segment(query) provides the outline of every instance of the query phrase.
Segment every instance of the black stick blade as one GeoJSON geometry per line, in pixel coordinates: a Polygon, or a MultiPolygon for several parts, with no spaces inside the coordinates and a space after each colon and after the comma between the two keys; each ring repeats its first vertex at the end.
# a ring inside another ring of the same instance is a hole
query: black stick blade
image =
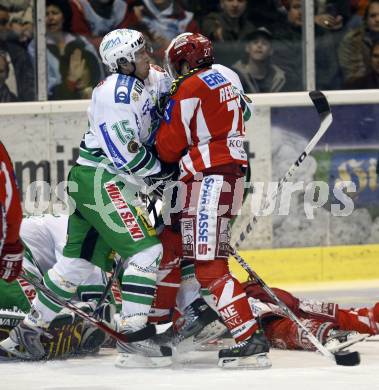
{"type": "Polygon", "coordinates": [[[352,352],[348,351],[341,351],[334,354],[337,365],[350,366],[360,365],[360,354],[356,351],[352,352]]]}
{"type": "Polygon", "coordinates": [[[324,94],[320,91],[315,90],[308,93],[319,115],[330,112],[330,107],[327,99],[324,94]]]}

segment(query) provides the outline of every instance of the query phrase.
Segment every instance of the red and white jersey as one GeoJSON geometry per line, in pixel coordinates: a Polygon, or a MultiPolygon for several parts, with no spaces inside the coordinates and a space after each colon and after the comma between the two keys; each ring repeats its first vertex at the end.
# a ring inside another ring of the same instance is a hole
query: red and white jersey
{"type": "Polygon", "coordinates": [[[22,211],[21,204],[12,164],[8,154],[2,143],[0,141],[0,255],[4,244],[15,244],[19,239],[19,232],[22,219],[22,211]]]}
{"type": "Polygon", "coordinates": [[[163,120],[157,134],[156,145],[160,159],[166,162],[180,162],[182,180],[187,181],[197,173],[209,168],[234,163],[247,166],[247,159],[243,144],[244,140],[245,128],[239,96],[235,91],[231,83],[218,69],[206,68],[185,76],[177,81],[177,91],[173,93],[166,107],[163,120]]]}

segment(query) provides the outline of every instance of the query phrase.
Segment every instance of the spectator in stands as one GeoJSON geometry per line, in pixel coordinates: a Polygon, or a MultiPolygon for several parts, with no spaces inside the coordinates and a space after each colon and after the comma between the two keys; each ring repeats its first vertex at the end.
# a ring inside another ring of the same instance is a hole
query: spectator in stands
{"type": "Polygon", "coordinates": [[[154,55],[154,59],[159,63],[163,58],[164,51],[168,46],[171,40],[176,36],[184,32],[191,32],[193,33],[200,32],[197,22],[193,19],[193,13],[186,10],[182,7],[179,1],[175,0],[142,0],[142,5],[138,6],[134,6],[134,11],[136,22],[131,23],[129,27],[141,31],[153,45],[154,55]]]}
{"type": "Polygon", "coordinates": [[[236,71],[240,78],[244,91],[249,93],[266,92],[279,92],[283,88],[286,79],[284,71],[272,63],[272,56],[273,52],[272,43],[272,33],[264,27],[257,28],[257,30],[246,36],[246,56],[245,60],[239,60],[233,65],[232,69],[236,71]]]}
{"type": "Polygon", "coordinates": [[[338,31],[342,30],[345,32],[350,29],[359,27],[362,23],[362,19],[360,15],[357,14],[357,6],[350,0],[316,0],[315,3],[316,7],[315,16],[315,23],[321,28],[327,29],[331,31],[338,31]]]}
{"type": "Polygon", "coordinates": [[[3,52],[4,53],[0,52],[0,102],[15,102],[18,100],[16,95],[10,91],[8,85],[7,87],[6,80],[8,79],[9,71],[9,65],[7,59],[7,54],[3,52]]]}
{"type": "Polygon", "coordinates": [[[370,59],[370,69],[367,74],[361,77],[355,78],[350,79],[344,86],[345,89],[379,89],[379,41],[377,41],[371,46],[370,59]]]}
{"type": "MultiPolygon", "coordinates": [[[[288,0],[288,6],[287,19],[285,23],[278,24],[275,29],[274,52],[273,61],[286,73],[286,83],[283,90],[288,91],[299,91],[304,89],[303,83],[302,50],[302,9],[301,0],[288,0]]],[[[338,89],[340,86],[340,70],[334,46],[334,41],[330,31],[319,28],[316,23],[315,29],[316,37],[316,79],[317,87],[321,89],[338,89]]]]}
{"type": "Polygon", "coordinates": [[[10,13],[24,11],[31,6],[31,1],[33,0],[0,0],[0,5],[6,8],[10,13]]]}
{"type": "Polygon", "coordinates": [[[126,28],[135,21],[134,14],[128,10],[130,1],[127,2],[123,0],[70,0],[72,11],[72,32],[87,36],[96,47],[98,47],[104,35],[110,31],[117,28],[126,28]]]}
{"type": "Polygon", "coordinates": [[[220,5],[221,11],[212,13],[205,17],[201,27],[202,33],[215,42],[226,41],[244,41],[247,35],[254,31],[255,27],[249,20],[246,14],[247,0],[220,0],[220,5]]]}
{"type": "Polygon", "coordinates": [[[204,18],[201,27],[202,33],[213,41],[216,61],[227,66],[232,66],[236,59],[240,58],[241,54],[244,50],[244,46],[247,35],[254,31],[255,27],[248,18],[247,9],[248,0],[219,0],[219,5],[220,11],[211,13],[204,18]]]}
{"type": "Polygon", "coordinates": [[[11,13],[9,25],[10,30],[14,33],[14,39],[26,48],[33,37],[33,12],[31,6],[23,10],[15,13],[11,13]]]}
{"type": "MultiPolygon", "coordinates": [[[[73,42],[79,47],[83,47],[83,51],[89,51],[98,61],[92,66],[96,66],[102,77],[105,75],[101,61],[98,56],[96,48],[84,37],[77,35],[71,33],[71,26],[72,12],[68,0],[46,0],[46,31],[47,51],[48,73],[48,94],[51,98],[55,86],[66,83],[61,74],[61,63],[66,60],[65,54],[66,46],[73,42]]],[[[29,51],[31,55],[35,55],[34,47],[36,42],[33,40],[29,46],[29,51]]],[[[77,63],[78,67],[78,71],[83,71],[84,67],[77,63]]]]}
{"type": "Polygon", "coordinates": [[[346,34],[341,43],[338,52],[339,59],[343,72],[345,82],[350,82],[348,81],[353,78],[364,77],[370,68],[370,52],[374,42],[379,39],[379,0],[371,0],[366,9],[363,26],[352,30],[346,34]]]}
{"type": "Polygon", "coordinates": [[[219,9],[219,0],[207,0],[206,2],[203,0],[182,0],[181,3],[185,9],[189,11],[194,13],[194,18],[200,26],[205,16],[212,12],[217,12],[219,9]]]}
{"type": "Polygon", "coordinates": [[[5,56],[8,67],[6,83],[12,94],[16,96],[18,101],[29,101],[34,100],[35,96],[34,79],[34,73],[31,60],[26,50],[17,42],[9,39],[11,35],[9,28],[9,19],[10,17],[7,8],[0,5],[0,50],[5,56]]]}
{"type": "Polygon", "coordinates": [[[254,25],[259,26],[263,26],[270,30],[270,31],[274,31],[275,25],[284,21],[286,17],[286,9],[283,4],[281,0],[255,0],[253,1],[248,1],[247,11],[248,13],[249,19],[254,25]]]}
{"type": "Polygon", "coordinates": [[[66,45],[64,55],[60,64],[60,69],[63,82],[53,88],[51,99],[56,100],[83,99],[87,99],[91,98],[93,89],[101,80],[101,74],[98,66],[97,59],[92,53],[86,50],[83,44],[74,41],[66,45]]]}

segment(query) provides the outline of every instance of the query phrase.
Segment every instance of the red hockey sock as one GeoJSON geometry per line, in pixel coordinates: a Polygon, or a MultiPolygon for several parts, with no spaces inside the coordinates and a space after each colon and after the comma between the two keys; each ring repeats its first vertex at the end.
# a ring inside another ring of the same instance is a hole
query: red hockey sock
{"type": "Polygon", "coordinates": [[[149,315],[149,322],[165,322],[170,320],[170,315],[176,304],[176,298],[180,283],[181,272],[180,268],[176,268],[169,270],[159,270],[158,275],[156,295],[152,306],[149,315]]]}
{"type": "MultiPolygon", "coordinates": [[[[274,320],[270,322],[264,327],[265,333],[270,342],[271,346],[280,349],[288,349],[293,350],[297,349],[306,350],[315,350],[314,346],[306,336],[305,332],[298,329],[298,326],[293,321],[288,318],[281,318],[283,319],[274,320]]],[[[334,324],[311,319],[302,320],[303,325],[321,342],[325,341],[329,331],[334,328],[334,324]]]]}
{"type": "Polygon", "coordinates": [[[217,309],[223,320],[236,342],[248,339],[258,328],[258,324],[254,318],[245,293],[239,281],[230,275],[226,260],[214,260],[205,262],[195,262],[196,276],[202,288],[207,288],[213,296],[215,300],[217,309]]]}
{"type": "Polygon", "coordinates": [[[211,284],[208,288],[211,293],[217,298],[217,308],[225,324],[233,337],[237,342],[248,339],[258,328],[258,324],[254,318],[245,293],[240,283],[235,278],[230,275],[226,275],[224,277],[211,284]]]}
{"type": "Polygon", "coordinates": [[[372,335],[379,334],[379,303],[376,303],[374,307],[370,308],[350,309],[338,309],[338,322],[341,329],[346,330],[354,330],[360,333],[367,333],[372,335]]]}
{"type": "Polygon", "coordinates": [[[176,307],[176,298],[180,283],[181,277],[180,262],[182,255],[182,248],[181,235],[170,228],[166,226],[159,236],[161,242],[163,247],[163,255],[157,275],[157,288],[153,304],[149,314],[149,321],[154,322],[164,322],[170,320],[171,311],[176,307]]]}

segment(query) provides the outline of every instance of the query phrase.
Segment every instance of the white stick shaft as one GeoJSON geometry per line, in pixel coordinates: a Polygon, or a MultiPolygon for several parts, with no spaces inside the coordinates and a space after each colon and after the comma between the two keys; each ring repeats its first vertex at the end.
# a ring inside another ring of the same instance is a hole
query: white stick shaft
{"type": "Polygon", "coordinates": [[[290,310],[286,304],[279,299],[276,295],[267,285],[249,266],[242,257],[238,254],[234,248],[231,248],[231,253],[242,267],[248,272],[249,276],[256,280],[264,290],[277,304],[290,319],[300,328],[304,331],[306,335],[309,340],[315,347],[318,350],[325,356],[329,358],[335,362],[335,358],[333,354],[325,347],[321,343],[301,322],[295,314],[290,310]]]}
{"type": "MultiPolygon", "coordinates": [[[[279,182],[276,190],[271,193],[266,199],[264,204],[263,211],[268,209],[277,198],[279,194],[282,189],[284,183],[288,181],[293,175],[296,170],[298,169],[310,152],[311,152],[330,126],[333,119],[330,111],[324,114],[321,114],[321,123],[319,128],[313,137],[307,145],[296,161],[293,163],[284,176],[279,182]]],[[[243,230],[240,236],[236,242],[234,247],[238,248],[246,236],[246,234],[252,232],[253,226],[257,221],[256,216],[253,216],[243,230]]]]}

